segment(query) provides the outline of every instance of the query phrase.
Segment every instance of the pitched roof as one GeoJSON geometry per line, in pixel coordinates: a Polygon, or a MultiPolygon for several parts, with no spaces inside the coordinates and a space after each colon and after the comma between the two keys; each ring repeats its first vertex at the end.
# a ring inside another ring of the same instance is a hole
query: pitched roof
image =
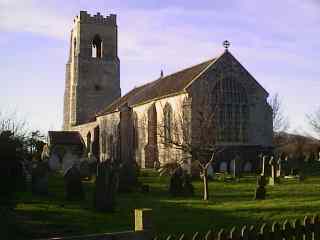
{"type": "Polygon", "coordinates": [[[179,92],[183,90],[204,70],[213,62],[216,60],[214,58],[196,65],[177,72],[167,76],[162,77],[154,81],[141,86],[135,88],[122,97],[118,99],[111,104],[104,110],[96,115],[99,116],[118,110],[121,106],[127,103],[130,106],[146,102],[150,100],[159,98],[179,92]]]}
{"type": "Polygon", "coordinates": [[[63,144],[78,145],[82,145],[82,139],[80,133],[76,131],[49,131],[49,143],[52,145],[63,144]]]}

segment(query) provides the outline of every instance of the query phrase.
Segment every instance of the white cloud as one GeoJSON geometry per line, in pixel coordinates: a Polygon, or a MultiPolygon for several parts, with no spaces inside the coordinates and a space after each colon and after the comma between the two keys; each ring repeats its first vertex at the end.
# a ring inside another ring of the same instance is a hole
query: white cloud
{"type": "MultiPolygon", "coordinates": [[[[119,53],[122,65],[121,75],[122,87],[125,92],[142,83],[159,77],[161,67],[165,69],[165,74],[216,56],[223,50],[221,42],[226,39],[232,42],[231,50],[256,78],[271,91],[285,89],[290,101],[294,101],[295,88],[300,88],[299,77],[308,82],[312,81],[306,73],[317,72],[314,59],[319,59],[319,54],[311,50],[320,48],[320,31],[319,27],[320,21],[319,6],[314,2],[307,0],[302,2],[297,0],[271,1],[261,1],[243,0],[231,9],[225,7],[221,10],[218,5],[215,9],[185,9],[177,7],[171,7],[155,9],[131,9],[119,7],[115,12],[118,16],[119,48],[119,53]],[[300,71],[300,75],[292,80],[289,76],[294,73],[298,75],[300,71]],[[291,81],[291,89],[283,85],[291,81]]],[[[73,17],[79,12],[72,12],[71,8],[76,9],[76,2],[71,2],[68,6],[70,10],[62,11],[43,2],[32,0],[0,0],[0,31],[28,32],[68,42],[73,17]]],[[[305,100],[300,108],[300,115],[304,116],[307,102],[305,100]]],[[[95,5],[94,1],[90,1],[89,5],[95,5]]],[[[66,59],[60,59],[62,65],[66,59]]],[[[297,125],[302,124],[302,117],[297,125]]],[[[68,49],[63,49],[67,53],[68,49]]]]}
{"type": "Polygon", "coordinates": [[[67,34],[68,35],[71,23],[70,19],[66,16],[60,15],[58,13],[43,6],[43,4],[40,5],[34,1],[30,0],[24,0],[20,1],[16,0],[0,0],[0,30],[12,32],[28,32],[47,36],[59,39],[66,39],[67,34]]]}

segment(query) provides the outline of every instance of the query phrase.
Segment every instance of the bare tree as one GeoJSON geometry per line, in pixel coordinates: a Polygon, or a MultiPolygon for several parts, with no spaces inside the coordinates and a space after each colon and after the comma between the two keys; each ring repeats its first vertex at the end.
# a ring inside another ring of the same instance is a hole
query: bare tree
{"type": "Polygon", "coordinates": [[[273,132],[276,133],[282,132],[286,131],[289,127],[289,122],[288,117],[284,115],[283,103],[282,102],[280,98],[278,93],[277,93],[270,97],[270,98],[268,101],[271,107],[273,112],[272,116],[273,122],[273,132]]]}
{"type": "Polygon", "coordinates": [[[307,115],[307,118],[309,122],[309,124],[316,134],[320,137],[320,106],[313,114],[307,115]]]}
{"type": "MultiPolygon", "coordinates": [[[[187,99],[176,109],[180,109],[173,114],[172,115],[172,119],[167,119],[164,111],[164,117],[158,127],[158,133],[160,137],[162,145],[166,148],[170,148],[180,152],[183,157],[183,162],[195,163],[199,166],[200,172],[203,182],[203,200],[209,200],[208,175],[208,169],[215,159],[216,154],[223,150],[216,146],[216,119],[217,107],[209,104],[208,100],[203,98],[200,104],[201,108],[193,112],[193,122],[191,122],[191,109],[187,99]],[[196,130],[191,135],[191,127],[192,123],[196,130]],[[170,120],[170,123],[166,122],[170,120]]],[[[172,167],[171,163],[168,167],[172,167]]]]}
{"type": "Polygon", "coordinates": [[[3,111],[0,111],[0,132],[6,131],[10,131],[14,136],[22,138],[25,138],[28,133],[26,121],[25,120],[20,118],[16,112],[7,113],[3,111]]]}

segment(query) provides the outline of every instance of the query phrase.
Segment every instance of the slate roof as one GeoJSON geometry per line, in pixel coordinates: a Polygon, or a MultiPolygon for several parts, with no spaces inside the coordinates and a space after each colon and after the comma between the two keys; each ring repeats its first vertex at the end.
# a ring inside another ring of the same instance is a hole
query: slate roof
{"type": "Polygon", "coordinates": [[[49,136],[49,141],[50,145],[67,145],[82,145],[82,139],[80,133],[76,131],[50,131],[48,132],[49,136]]]}
{"type": "Polygon", "coordinates": [[[116,100],[112,103],[106,108],[102,111],[96,115],[99,116],[118,110],[121,106],[127,103],[130,106],[142,103],[169,95],[177,93],[182,91],[204,70],[212,63],[216,60],[215,58],[209,60],[185,69],[164,77],[158,79],[154,81],[141,86],[135,88],[122,97],[116,100]]]}

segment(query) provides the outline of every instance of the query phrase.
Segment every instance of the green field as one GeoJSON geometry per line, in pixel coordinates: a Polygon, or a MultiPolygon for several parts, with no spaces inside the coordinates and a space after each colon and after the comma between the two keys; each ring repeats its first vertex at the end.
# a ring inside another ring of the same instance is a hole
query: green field
{"type": "Polygon", "coordinates": [[[261,201],[252,201],[255,185],[255,177],[243,177],[239,183],[210,182],[210,201],[205,202],[201,200],[201,182],[197,181],[193,182],[197,193],[193,198],[171,198],[167,192],[168,178],[156,176],[153,172],[141,172],[140,181],[150,185],[150,193],[140,193],[120,194],[117,199],[117,206],[114,213],[99,213],[94,211],[92,206],[93,182],[85,182],[86,200],[81,202],[65,202],[64,195],[63,177],[59,175],[51,175],[50,180],[50,195],[46,197],[36,197],[28,193],[19,194],[20,202],[17,206],[18,221],[20,225],[21,238],[39,238],[61,236],[121,231],[133,229],[133,208],[152,208],[154,223],[156,231],[162,234],[175,233],[205,232],[209,229],[225,228],[230,230],[233,225],[255,224],[260,222],[283,221],[287,219],[301,218],[305,215],[312,215],[320,212],[320,177],[307,178],[304,182],[289,181],[283,182],[279,185],[267,188],[268,199],[261,201]]]}

